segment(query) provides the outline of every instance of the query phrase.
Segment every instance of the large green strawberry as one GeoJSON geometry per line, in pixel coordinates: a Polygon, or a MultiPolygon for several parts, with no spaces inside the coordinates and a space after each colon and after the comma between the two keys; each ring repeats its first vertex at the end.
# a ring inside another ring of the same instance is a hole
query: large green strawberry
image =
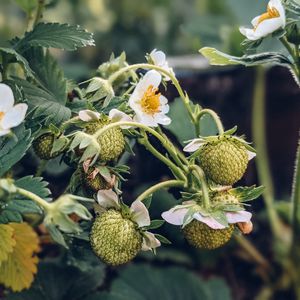
{"type": "Polygon", "coordinates": [[[109,265],[120,265],[131,261],[138,253],[142,247],[142,242],[143,238],[136,223],[126,218],[118,211],[114,209],[109,209],[95,219],[90,236],[90,240],[92,248],[96,255],[109,265]]]}
{"type": "Polygon", "coordinates": [[[214,140],[206,142],[202,147],[199,154],[200,165],[209,178],[216,183],[222,185],[232,185],[240,179],[244,174],[246,170],[248,163],[248,152],[244,144],[238,140],[234,138],[227,136],[222,136],[214,140]]]}

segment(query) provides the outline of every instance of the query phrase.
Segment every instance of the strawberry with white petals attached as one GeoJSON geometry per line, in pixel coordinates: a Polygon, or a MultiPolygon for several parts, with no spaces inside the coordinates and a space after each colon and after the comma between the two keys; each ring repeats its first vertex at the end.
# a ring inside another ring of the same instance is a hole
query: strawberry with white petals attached
{"type": "Polygon", "coordinates": [[[218,210],[207,210],[202,207],[201,204],[193,200],[183,202],[183,203],[172,208],[168,211],[162,213],[162,218],[171,224],[183,226],[183,233],[188,242],[192,245],[198,248],[213,249],[220,247],[229,241],[234,231],[234,224],[245,223],[250,222],[252,215],[251,213],[246,211],[238,205],[234,211],[218,210]]]}
{"type": "Polygon", "coordinates": [[[222,185],[232,185],[242,178],[246,170],[249,161],[256,155],[253,148],[250,147],[243,139],[226,133],[219,136],[213,136],[202,138],[198,138],[191,141],[183,150],[187,152],[196,152],[199,163],[208,177],[210,179],[216,183],[222,185]]]}
{"type": "MultiPolygon", "coordinates": [[[[104,162],[107,162],[118,158],[122,153],[124,149],[125,145],[125,141],[124,136],[121,129],[127,129],[129,126],[121,126],[121,128],[116,127],[108,130],[103,134],[99,136],[97,140],[100,146],[99,159],[104,162]]],[[[105,126],[115,122],[126,121],[132,121],[131,117],[124,113],[116,109],[112,109],[109,113],[108,117],[101,114],[97,112],[89,110],[83,110],[79,112],[79,119],[87,123],[85,127],[85,131],[89,134],[93,134],[105,126]]]]}
{"type": "Polygon", "coordinates": [[[90,240],[92,248],[96,255],[109,265],[118,265],[126,263],[132,260],[141,250],[144,251],[152,250],[160,246],[160,242],[154,235],[144,229],[151,224],[148,210],[142,202],[137,200],[129,207],[120,202],[117,195],[111,190],[100,190],[97,195],[97,199],[100,206],[101,212],[99,216],[97,216],[93,224],[90,236],[90,240]]]}

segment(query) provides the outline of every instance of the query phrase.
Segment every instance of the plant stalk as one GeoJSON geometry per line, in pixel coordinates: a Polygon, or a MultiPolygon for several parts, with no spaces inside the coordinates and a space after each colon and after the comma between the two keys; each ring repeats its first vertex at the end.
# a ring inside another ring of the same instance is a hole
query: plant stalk
{"type": "Polygon", "coordinates": [[[167,181],[161,182],[151,187],[138,196],[136,200],[138,201],[142,201],[155,192],[163,188],[178,187],[183,187],[185,186],[185,182],[184,181],[176,180],[169,180],[167,181]]]}
{"type": "Polygon", "coordinates": [[[257,163],[257,170],[260,183],[265,186],[265,190],[263,194],[263,198],[266,206],[267,213],[270,223],[272,233],[275,238],[280,240],[281,232],[281,222],[276,211],[274,207],[274,190],[272,178],[270,169],[268,156],[266,138],[267,140],[265,119],[266,109],[265,104],[266,100],[265,81],[265,69],[262,67],[256,67],[256,76],[255,81],[253,98],[252,123],[252,131],[254,144],[256,148],[257,152],[256,165],[257,163]]]}

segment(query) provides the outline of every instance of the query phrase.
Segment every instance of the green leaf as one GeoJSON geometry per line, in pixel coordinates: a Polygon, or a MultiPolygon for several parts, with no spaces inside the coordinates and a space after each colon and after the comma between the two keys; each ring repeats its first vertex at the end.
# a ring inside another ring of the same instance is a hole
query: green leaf
{"type": "Polygon", "coordinates": [[[25,11],[28,15],[32,13],[32,11],[36,8],[38,4],[38,0],[15,0],[15,1],[19,6],[19,7],[25,11]]]}
{"type": "Polygon", "coordinates": [[[164,220],[159,220],[159,219],[157,220],[152,220],[150,224],[147,228],[147,230],[154,229],[156,229],[162,226],[165,222],[164,220]]]}
{"type": "Polygon", "coordinates": [[[65,239],[63,235],[57,227],[53,224],[49,224],[45,224],[45,225],[50,235],[53,240],[54,241],[60,245],[68,249],[68,245],[66,243],[65,239]]]}
{"type": "Polygon", "coordinates": [[[150,195],[143,200],[143,203],[146,207],[148,210],[150,208],[153,196],[152,194],[150,195]]]}
{"type": "Polygon", "coordinates": [[[24,51],[31,47],[41,46],[42,47],[51,48],[49,47],[69,50],[75,50],[80,47],[90,46],[94,46],[94,42],[93,35],[77,25],[62,24],[56,23],[39,23],[32,31],[25,34],[24,38],[18,41],[15,46],[15,49],[22,51],[24,51]]]}
{"type": "Polygon", "coordinates": [[[175,267],[159,268],[146,265],[131,265],[120,272],[120,277],[113,282],[109,294],[108,292],[104,292],[96,294],[98,297],[91,298],[90,296],[85,298],[84,300],[96,299],[107,300],[147,300],[151,299],[162,300],[170,299],[175,300],[203,300],[230,300],[231,298],[229,289],[224,281],[220,279],[203,280],[197,275],[183,268],[175,267]]]}
{"type": "Polygon", "coordinates": [[[43,89],[36,86],[32,84],[27,81],[20,79],[14,79],[14,83],[18,85],[23,91],[28,101],[29,109],[30,111],[34,111],[33,118],[38,118],[36,117],[44,116],[47,124],[50,123],[59,124],[66,120],[70,119],[71,115],[71,110],[63,105],[65,104],[61,102],[61,99],[57,99],[56,96],[43,89]]]}
{"type": "Polygon", "coordinates": [[[259,197],[263,192],[265,188],[266,187],[262,186],[256,187],[254,184],[253,186],[247,187],[238,187],[230,190],[230,193],[237,197],[241,202],[244,202],[253,200],[259,197]]]}
{"type": "Polygon", "coordinates": [[[211,65],[218,65],[222,66],[227,65],[236,65],[240,64],[246,66],[252,66],[266,64],[271,64],[282,65],[290,68],[292,65],[291,61],[287,57],[280,53],[274,52],[268,52],[250,55],[246,55],[241,57],[231,56],[227,54],[217,50],[218,49],[207,47],[202,48],[198,51],[208,59],[211,65]]]}
{"type": "Polygon", "coordinates": [[[161,243],[168,244],[172,244],[171,241],[170,241],[165,237],[159,234],[155,234],[155,236],[161,243]]]}
{"type": "Polygon", "coordinates": [[[20,124],[14,131],[15,137],[1,137],[0,140],[0,176],[2,176],[15,164],[23,157],[28,149],[31,145],[32,140],[31,135],[31,130],[26,130],[24,126],[20,124]]]}
{"type": "Polygon", "coordinates": [[[4,61],[7,63],[18,63],[23,67],[25,74],[29,77],[34,77],[33,71],[30,67],[28,61],[21,55],[13,49],[9,48],[2,48],[1,46],[0,50],[0,54],[1,60],[0,58],[0,63],[3,63],[4,61]]]}
{"type": "Polygon", "coordinates": [[[5,299],[10,300],[39,300],[43,299],[52,300],[63,300],[67,299],[78,300],[93,292],[100,287],[103,282],[105,277],[104,268],[102,264],[96,264],[91,272],[83,272],[72,266],[67,266],[62,263],[61,264],[47,263],[43,263],[39,265],[39,270],[35,280],[31,288],[20,293],[11,294],[5,299]]]}
{"type": "Polygon", "coordinates": [[[60,69],[55,59],[50,55],[49,51],[44,52],[42,48],[38,47],[32,48],[24,54],[28,61],[35,74],[35,78],[43,89],[56,98],[56,101],[62,104],[65,104],[67,99],[67,81],[64,76],[64,72],[60,69]]]}
{"type": "MultiPolygon", "coordinates": [[[[19,179],[14,182],[17,187],[25,189],[37,195],[47,201],[51,201],[51,197],[49,197],[51,193],[49,189],[47,188],[48,184],[49,183],[45,181],[44,182],[42,177],[34,177],[30,175],[19,179]]],[[[18,196],[18,199],[24,199],[24,196],[18,196]]]]}

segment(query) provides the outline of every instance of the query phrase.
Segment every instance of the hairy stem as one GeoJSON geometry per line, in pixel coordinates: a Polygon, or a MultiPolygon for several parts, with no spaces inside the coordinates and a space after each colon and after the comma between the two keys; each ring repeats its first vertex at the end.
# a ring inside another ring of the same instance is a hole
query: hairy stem
{"type": "Polygon", "coordinates": [[[42,17],[42,16],[44,9],[45,4],[45,0],[39,0],[38,5],[37,11],[36,14],[33,25],[34,28],[38,23],[42,17]]]}
{"type": "Polygon", "coordinates": [[[294,273],[295,291],[300,298],[300,289],[299,285],[300,273],[300,138],[299,140],[295,165],[295,169],[293,181],[292,199],[293,209],[293,230],[291,254],[292,259],[294,268],[294,273]]]}
{"type": "Polygon", "coordinates": [[[196,172],[198,176],[197,178],[200,180],[201,184],[202,193],[203,199],[203,204],[206,209],[210,207],[210,203],[208,186],[206,181],[205,174],[201,167],[197,165],[191,165],[190,168],[192,170],[196,171],[196,172]]]}
{"type": "Polygon", "coordinates": [[[202,109],[197,116],[197,122],[200,122],[201,117],[206,114],[210,115],[213,119],[217,127],[220,136],[221,135],[224,133],[224,128],[222,123],[217,113],[210,109],[202,109]]]}
{"type": "Polygon", "coordinates": [[[185,180],[185,176],[182,172],[176,165],[165,156],[155,149],[149,141],[148,138],[144,130],[143,133],[143,138],[139,139],[139,143],[144,145],[147,150],[151,152],[154,156],[167,165],[174,175],[179,178],[185,180]]]}
{"type": "Polygon", "coordinates": [[[263,198],[265,203],[270,224],[273,235],[276,238],[280,238],[281,233],[280,220],[276,211],[274,207],[274,192],[273,183],[271,175],[268,156],[267,149],[266,139],[267,139],[266,133],[265,116],[265,71],[263,67],[256,67],[256,76],[254,90],[253,100],[252,123],[252,131],[254,143],[257,150],[257,159],[256,159],[258,175],[260,183],[265,186],[265,190],[263,194],[263,198]]]}
{"type": "Polygon", "coordinates": [[[44,209],[47,210],[49,210],[51,206],[51,204],[44,200],[42,198],[35,194],[31,192],[21,188],[17,188],[17,193],[26,197],[27,198],[31,199],[44,209]]]}
{"type": "MultiPolygon", "coordinates": [[[[105,132],[110,129],[115,128],[113,127],[128,126],[137,127],[142,129],[150,133],[156,137],[161,143],[170,155],[173,157],[177,156],[176,150],[170,142],[169,140],[164,137],[159,133],[153,129],[143,124],[135,122],[130,122],[120,121],[122,122],[117,122],[109,124],[104,127],[100,129],[95,133],[94,132],[93,137],[96,139],[105,132]]],[[[183,174],[184,178],[186,177],[183,174]]]]}
{"type": "Polygon", "coordinates": [[[171,180],[167,181],[161,182],[153,186],[152,186],[139,195],[136,200],[142,201],[155,192],[163,188],[178,187],[183,187],[185,186],[185,182],[184,181],[176,180],[171,180]]]}

